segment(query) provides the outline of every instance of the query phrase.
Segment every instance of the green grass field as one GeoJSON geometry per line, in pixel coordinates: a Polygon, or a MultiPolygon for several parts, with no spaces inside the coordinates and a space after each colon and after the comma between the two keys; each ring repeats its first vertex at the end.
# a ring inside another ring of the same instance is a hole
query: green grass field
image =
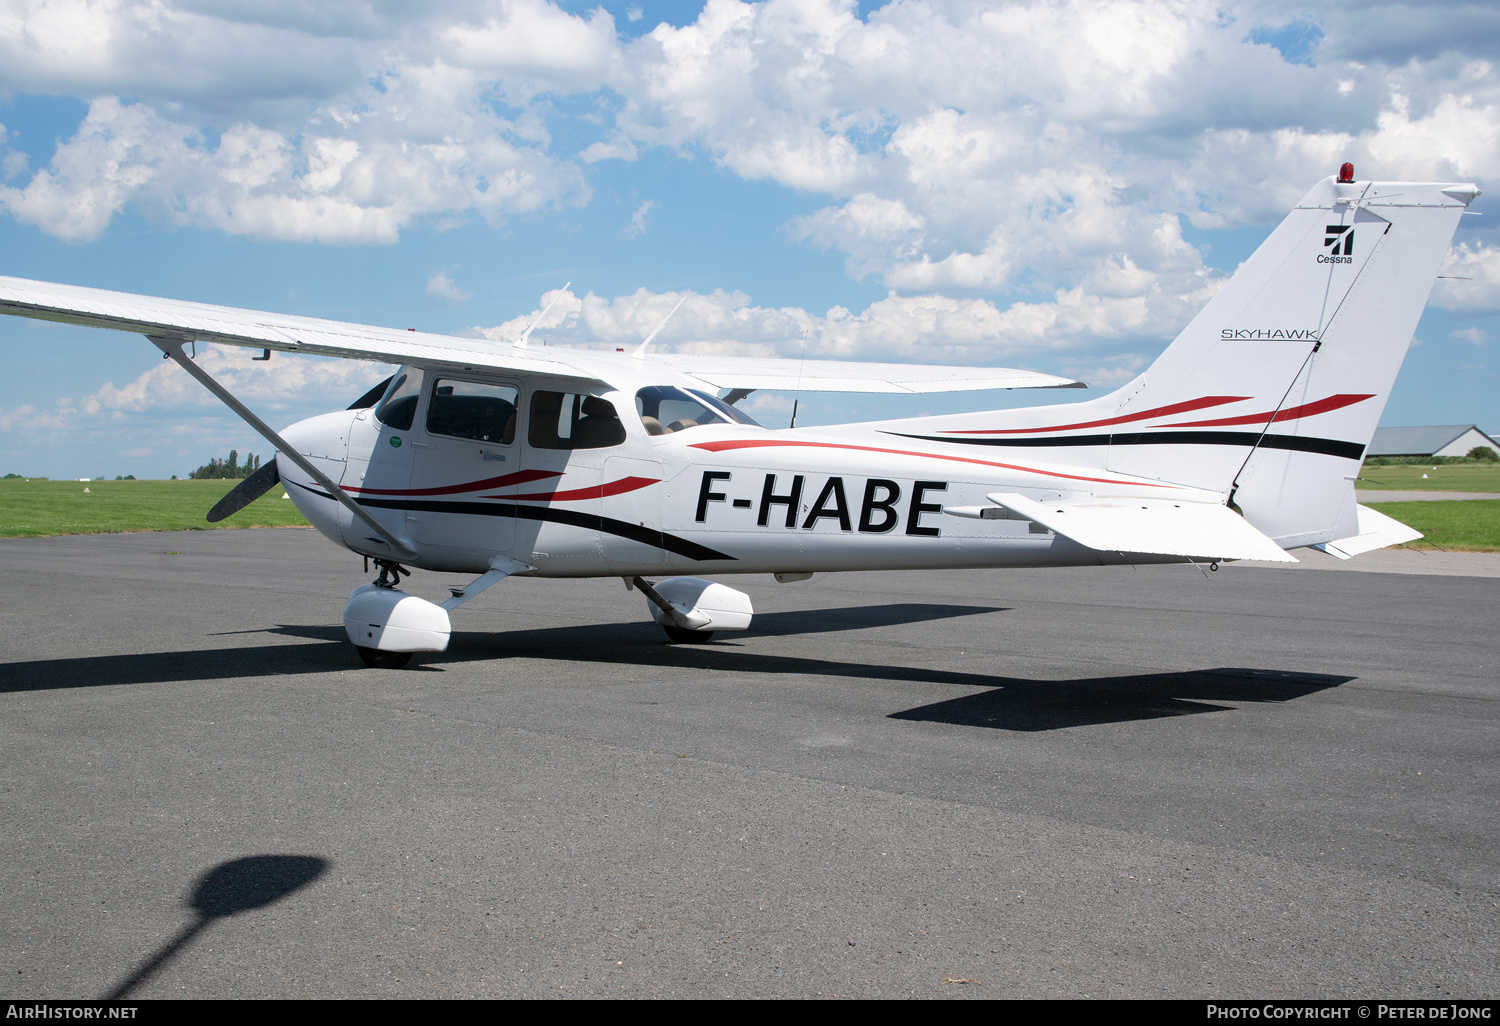
{"type": "MultiPolygon", "coordinates": [[[[237,481],[26,481],[0,479],[0,537],[32,537],[52,535],[307,525],[290,500],[281,499],[284,489],[278,485],[250,506],[217,525],[208,524],[204,515],[237,481]]],[[[1451,551],[1500,551],[1500,500],[1378,503],[1372,507],[1423,532],[1427,541],[1414,543],[1413,547],[1437,547],[1451,551]]],[[[1370,468],[1384,472],[1413,470],[1411,467],[1370,468]]],[[[1465,482],[1461,490],[1487,490],[1465,482]]],[[[1467,466],[1439,468],[1467,472],[1467,466]]]]}
{"type": "Polygon", "coordinates": [[[1372,508],[1424,533],[1425,540],[1411,543],[1412,548],[1438,548],[1449,551],[1500,552],[1500,500],[1465,500],[1461,501],[1428,501],[1373,503],[1372,508]]]}
{"type": "Polygon", "coordinates": [[[207,511],[239,481],[230,480],[50,481],[0,480],[0,537],[32,537],[52,535],[274,526],[304,526],[308,524],[290,500],[280,498],[285,490],[278,485],[249,506],[216,525],[206,522],[207,511]]]}
{"type": "Polygon", "coordinates": [[[1363,466],[1356,484],[1356,488],[1376,490],[1395,490],[1500,492],[1500,463],[1475,463],[1462,464],[1402,466],[1363,466]],[[1424,473],[1428,475],[1427,479],[1421,478],[1424,473]]]}

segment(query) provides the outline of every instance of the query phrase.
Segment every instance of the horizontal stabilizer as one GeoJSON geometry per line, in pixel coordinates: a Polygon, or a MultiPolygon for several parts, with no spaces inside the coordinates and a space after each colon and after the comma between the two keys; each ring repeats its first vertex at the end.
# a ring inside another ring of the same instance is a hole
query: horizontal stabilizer
{"type": "Polygon", "coordinates": [[[717,389],[884,393],[907,394],[1019,388],[1057,388],[1086,387],[1081,382],[1049,374],[1007,368],[873,363],[867,362],[666,354],[648,355],[648,362],[694,377],[717,389]]]}
{"type": "Polygon", "coordinates": [[[1421,539],[1423,534],[1388,516],[1363,505],[1356,505],[1359,533],[1354,536],[1327,543],[1311,546],[1344,560],[1377,549],[1421,539]]]}
{"type": "Polygon", "coordinates": [[[1179,556],[1207,561],[1249,559],[1296,563],[1295,559],[1225,505],[1154,499],[1115,498],[1076,502],[1039,503],[1019,494],[997,493],[988,495],[989,500],[1093,550],[1113,552],[1179,556]]]}

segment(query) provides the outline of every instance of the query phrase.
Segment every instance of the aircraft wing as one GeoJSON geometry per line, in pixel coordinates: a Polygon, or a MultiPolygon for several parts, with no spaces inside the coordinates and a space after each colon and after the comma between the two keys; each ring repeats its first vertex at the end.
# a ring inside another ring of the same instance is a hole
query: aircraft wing
{"type": "Polygon", "coordinates": [[[818,360],[666,354],[650,354],[646,361],[696,378],[716,389],[885,393],[929,393],[997,389],[1086,387],[1083,383],[1049,374],[1004,368],[988,368],[818,360]]]}
{"type": "MultiPolygon", "coordinates": [[[[290,352],[457,369],[485,369],[591,379],[595,376],[562,358],[546,358],[524,349],[489,341],[258,311],[0,276],[0,313],[169,338],[219,343],[290,352]]],[[[651,364],[688,375],[715,389],[922,393],[1011,388],[1082,387],[1080,382],[1047,374],[1010,369],[661,354],[646,357],[651,364]]]]}
{"type": "Polygon", "coordinates": [[[156,336],[391,363],[410,363],[455,369],[494,369],[593,378],[567,363],[530,355],[527,351],[490,341],[279,314],[0,276],[0,313],[156,336]]]}
{"type": "Polygon", "coordinates": [[[1249,559],[1283,562],[1299,562],[1233,511],[1221,504],[1157,499],[1112,498],[1077,502],[1040,503],[1019,494],[997,493],[986,496],[993,502],[1089,548],[1102,551],[1170,555],[1213,561],[1224,559],[1249,559]]]}

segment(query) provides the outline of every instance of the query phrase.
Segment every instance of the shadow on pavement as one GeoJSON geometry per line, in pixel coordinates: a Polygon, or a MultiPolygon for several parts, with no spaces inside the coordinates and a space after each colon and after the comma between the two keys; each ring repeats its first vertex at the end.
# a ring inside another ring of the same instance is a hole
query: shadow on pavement
{"type": "MultiPolygon", "coordinates": [[[[762,636],[791,636],[919,623],[988,613],[1007,612],[1009,607],[955,605],[931,603],[889,603],[869,606],[786,611],[756,614],[752,622],[750,634],[762,636]]],[[[721,635],[726,641],[733,635],[721,635]]]]}
{"type": "Polygon", "coordinates": [[[328,863],[321,858],[303,855],[261,855],[241,858],[220,864],[200,878],[189,903],[198,917],[102,999],[122,1000],[158,972],[214,921],[272,904],[314,881],[326,871],[328,863]]]}
{"type": "Polygon", "coordinates": [[[890,718],[1029,732],[1231,710],[1231,706],[1212,703],[1286,702],[1349,682],[1354,677],[1238,668],[1223,668],[1211,670],[1050,681],[991,679],[1002,686],[994,690],[940,702],[893,714],[890,718]]]}
{"type": "MultiPolygon", "coordinates": [[[[274,628],[226,633],[276,635],[327,644],[269,644],[175,652],[93,656],[9,663],[1,665],[0,693],[132,684],[305,674],[362,668],[340,625],[284,625],[274,628]]],[[[721,634],[714,645],[686,647],[670,646],[660,628],[651,622],[603,624],[511,632],[455,632],[446,653],[419,653],[405,673],[434,672],[444,665],[505,658],[564,659],[646,665],[700,665],[723,669],[727,659],[743,669],[762,666],[765,656],[745,652],[734,636],[721,634]]],[[[898,603],[860,607],[771,613],[756,617],[752,636],[786,636],[890,626],[1004,611],[999,607],[898,603]]],[[[815,660],[790,660],[794,668],[766,672],[846,673],[858,667],[815,660]]],[[[987,682],[990,678],[960,675],[987,682]]]]}
{"type": "Polygon", "coordinates": [[[1003,607],[899,603],[861,607],[772,613],[758,617],[750,636],[721,635],[708,645],[671,645],[653,623],[583,625],[511,632],[454,633],[448,652],[420,654],[407,670],[362,670],[340,627],[290,625],[264,630],[264,634],[303,639],[299,642],[180,652],[84,657],[8,664],[0,692],[273,676],[354,670],[363,673],[442,673],[445,667],[474,662],[524,659],[770,675],[799,675],[955,685],[987,690],[893,714],[891,718],[1017,731],[1037,731],[1228,710],[1230,706],[1214,703],[1285,702],[1351,681],[1353,677],[1259,669],[1223,669],[1066,680],[1035,680],[921,666],[855,662],[754,651],[745,643],[757,635],[774,637],[890,626],[1005,611],[1003,607]]]}

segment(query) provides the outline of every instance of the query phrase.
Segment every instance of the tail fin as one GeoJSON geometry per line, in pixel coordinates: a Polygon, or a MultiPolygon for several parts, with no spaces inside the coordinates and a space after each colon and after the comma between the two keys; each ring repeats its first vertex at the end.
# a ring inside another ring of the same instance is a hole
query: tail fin
{"type": "Polygon", "coordinates": [[[1462,212],[1480,192],[1470,184],[1343,182],[1328,178],[1316,185],[1142,376],[1100,403],[1114,408],[1107,466],[1114,471],[1224,491],[1249,522],[1287,548],[1359,534],[1353,483],[1462,212]]]}

